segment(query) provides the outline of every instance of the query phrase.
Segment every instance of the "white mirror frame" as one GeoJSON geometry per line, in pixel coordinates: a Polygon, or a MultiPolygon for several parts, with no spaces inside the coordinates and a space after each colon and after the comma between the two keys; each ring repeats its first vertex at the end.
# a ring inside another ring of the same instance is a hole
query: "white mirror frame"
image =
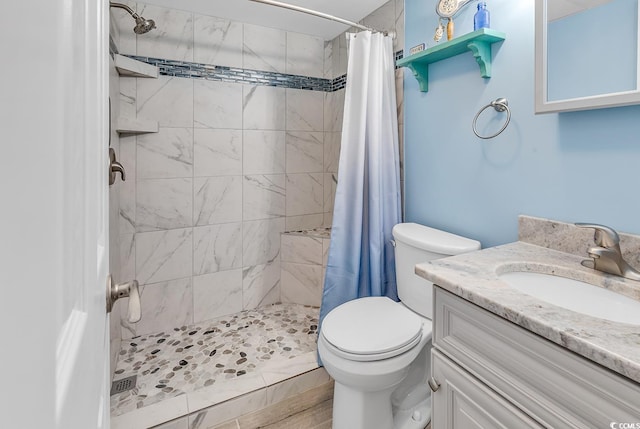
{"type": "MultiPolygon", "coordinates": [[[[567,111],[573,111],[613,107],[640,104],[640,39],[638,45],[637,62],[638,60],[636,90],[561,100],[548,101],[547,74],[547,2],[552,0],[536,0],[535,7],[535,113],[549,113],[567,111]]],[[[638,30],[640,34],[640,3],[638,9],[638,30]]]]}

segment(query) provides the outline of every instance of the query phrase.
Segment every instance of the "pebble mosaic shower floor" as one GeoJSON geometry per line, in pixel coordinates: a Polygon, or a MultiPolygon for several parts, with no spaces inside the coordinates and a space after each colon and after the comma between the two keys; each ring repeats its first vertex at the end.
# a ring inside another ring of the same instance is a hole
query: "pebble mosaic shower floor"
{"type": "Polygon", "coordinates": [[[165,399],[192,392],[219,383],[227,385],[230,379],[239,378],[249,373],[258,372],[266,365],[278,361],[282,362],[316,350],[317,329],[319,308],[296,304],[275,304],[168,331],[139,337],[123,341],[116,368],[114,380],[119,380],[134,375],[138,376],[136,387],[129,391],[111,396],[111,415],[116,416],[156,403],[165,399]]]}

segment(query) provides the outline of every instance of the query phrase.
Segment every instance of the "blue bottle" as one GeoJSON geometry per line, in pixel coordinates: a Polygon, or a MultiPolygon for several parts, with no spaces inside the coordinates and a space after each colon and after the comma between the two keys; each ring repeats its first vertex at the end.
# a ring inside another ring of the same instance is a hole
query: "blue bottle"
{"type": "Polygon", "coordinates": [[[483,28],[490,28],[490,16],[489,12],[486,8],[486,2],[479,2],[477,6],[477,11],[474,16],[474,31],[483,28]]]}

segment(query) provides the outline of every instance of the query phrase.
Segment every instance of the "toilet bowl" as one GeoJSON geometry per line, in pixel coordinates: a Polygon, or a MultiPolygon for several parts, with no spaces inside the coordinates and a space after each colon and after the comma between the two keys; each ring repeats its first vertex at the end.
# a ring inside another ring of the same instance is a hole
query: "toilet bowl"
{"type": "Polygon", "coordinates": [[[336,380],[334,392],[333,428],[424,428],[430,419],[429,391],[424,390],[421,400],[417,401],[409,414],[416,415],[415,426],[395,426],[394,421],[392,394],[407,377],[411,366],[422,351],[431,347],[431,321],[416,314],[401,304],[384,297],[369,297],[351,301],[337,308],[325,318],[323,326],[324,332],[319,335],[318,350],[328,373],[336,380]],[[349,326],[354,329],[336,329],[351,312],[357,315],[349,326]]]}
{"type": "Polygon", "coordinates": [[[323,321],[318,340],[318,352],[327,371],[335,380],[333,407],[333,429],[425,429],[431,418],[430,392],[426,383],[429,376],[432,329],[431,322],[432,312],[431,283],[415,275],[414,268],[417,263],[480,249],[479,242],[417,224],[397,224],[392,231],[395,241],[396,271],[400,303],[385,297],[368,297],[356,299],[343,304],[330,311],[323,321]]]}

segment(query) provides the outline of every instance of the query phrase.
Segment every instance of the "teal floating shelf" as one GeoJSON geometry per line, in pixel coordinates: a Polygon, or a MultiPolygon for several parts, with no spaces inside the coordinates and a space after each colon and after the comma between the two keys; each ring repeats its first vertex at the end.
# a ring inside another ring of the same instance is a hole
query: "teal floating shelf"
{"type": "Polygon", "coordinates": [[[407,67],[412,70],[418,82],[422,92],[428,92],[428,65],[463,53],[468,51],[472,52],[480,68],[481,77],[486,78],[491,78],[492,44],[498,42],[505,40],[506,34],[490,29],[483,28],[435,46],[413,55],[398,60],[396,64],[401,67],[407,67]]]}

